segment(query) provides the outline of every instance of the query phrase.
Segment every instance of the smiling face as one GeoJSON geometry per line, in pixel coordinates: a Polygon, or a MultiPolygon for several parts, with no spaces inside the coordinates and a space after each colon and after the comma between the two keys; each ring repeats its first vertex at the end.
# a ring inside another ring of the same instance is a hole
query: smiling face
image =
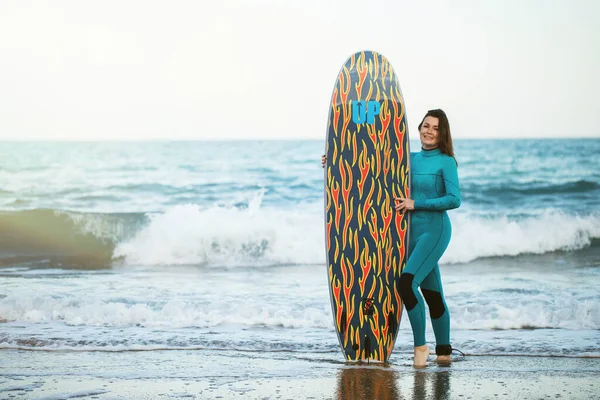
{"type": "Polygon", "coordinates": [[[423,149],[428,150],[438,147],[439,143],[439,119],[435,117],[431,116],[427,116],[423,121],[420,130],[420,136],[421,144],[423,149]]]}

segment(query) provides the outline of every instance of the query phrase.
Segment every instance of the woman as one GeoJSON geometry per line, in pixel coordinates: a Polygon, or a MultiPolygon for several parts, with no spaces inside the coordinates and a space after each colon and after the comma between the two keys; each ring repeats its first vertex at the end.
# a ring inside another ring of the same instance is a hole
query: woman
{"type": "MultiPolygon", "coordinates": [[[[395,198],[396,204],[395,209],[400,212],[412,211],[409,250],[409,257],[400,278],[399,285],[400,294],[408,313],[413,333],[414,343],[414,366],[419,367],[425,366],[430,351],[426,344],[425,333],[425,307],[423,297],[428,304],[436,341],[437,362],[449,362],[452,349],[450,342],[450,316],[444,299],[438,262],[448,245],[451,237],[451,225],[446,211],[460,206],[461,200],[456,163],[448,119],[445,113],[439,110],[429,110],[419,125],[419,130],[422,149],[419,153],[411,153],[411,161],[412,199],[404,198],[395,198]],[[423,298],[418,291],[420,286],[423,298]]],[[[325,166],[326,157],[322,156],[322,165],[325,166]]]]}
{"type": "Polygon", "coordinates": [[[450,316],[444,299],[438,262],[450,242],[451,234],[451,224],[446,211],[460,206],[461,200],[457,170],[449,124],[446,114],[440,109],[428,111],[419,126],[419,130],[422,149],[419,153],[411,153],[411,174],[412,184],[411,193],[412,199],[404,198],[396,198],[396,210],[401,212],[412,211],[409,250],[409,257],[400,278],[399,285],[400,295],[407,310],[413,333],[414,343],[414,366],[419,367],[425,366],[430,351],[426,344],[425,333],[425,308],[423,298],[427,302],[436,340],[437,362],[449,362],[452,349],[450,342],[450,316]],[[419,286],[424,297],[418,291],[419,286]]]}

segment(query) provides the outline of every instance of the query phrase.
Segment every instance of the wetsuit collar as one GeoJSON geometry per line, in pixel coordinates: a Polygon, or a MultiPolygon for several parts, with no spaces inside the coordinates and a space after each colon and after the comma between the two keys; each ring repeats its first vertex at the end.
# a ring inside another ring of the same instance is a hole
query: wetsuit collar
{"type": "Polygon", "coordinates": [[[428,150],[422,148],[421,152],[423,155],[424,156],[432,156],[439,155],[441,152],[438,146],[436,148],[428,150]]]}

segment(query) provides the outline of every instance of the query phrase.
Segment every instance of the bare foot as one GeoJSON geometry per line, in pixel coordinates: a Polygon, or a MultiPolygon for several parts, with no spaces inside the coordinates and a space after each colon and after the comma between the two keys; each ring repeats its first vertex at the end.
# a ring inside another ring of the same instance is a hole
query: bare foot
{"type": "Polygon", "coordinates": [[[415,346],[414,349],[414,364],[413,362],[414,367],[416,367],[421,368],[426,366],[427,359],[429,354],[430,354],[430,351],[427,345],[424,345],[420,346],[415,346]]]}

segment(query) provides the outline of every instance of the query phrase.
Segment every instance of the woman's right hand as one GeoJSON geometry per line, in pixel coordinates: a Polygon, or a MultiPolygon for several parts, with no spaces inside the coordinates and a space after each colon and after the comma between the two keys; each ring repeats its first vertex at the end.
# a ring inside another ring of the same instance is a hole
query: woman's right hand
{"type": "Polygon", "coordinates": [[[327,160],[327,159],[326,155],[322,155],[321,161],[323,169],[325,167],[327,160]]]}

